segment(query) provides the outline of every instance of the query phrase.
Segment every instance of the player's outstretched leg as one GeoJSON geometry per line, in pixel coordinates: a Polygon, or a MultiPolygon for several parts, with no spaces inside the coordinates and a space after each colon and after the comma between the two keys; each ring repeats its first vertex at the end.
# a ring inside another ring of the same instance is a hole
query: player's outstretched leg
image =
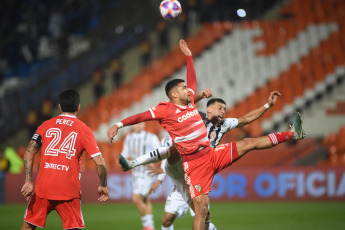
{"type": "Polygon", "coordinates": [[[122,171],[126,172],[127,171],[133,168],[134,168],[134,166],[133,161],[130,161],[128,160],[120,154],[118,156],[118,161],[121,166],[122,171]]]}
{"type": "Polygon", "coordinates": [[[264,136],[256,138],[246,138],[240,141],[236,142],[237,150],[239,158],[240,157],[245,154],[249,151],[257,149],[265,149],[270,148],[281,143],[291,140],[300,140],[304,138],[306,134],[305,133],[302,127],[302,121],[299,112],[295,111],[294,118],[294,122],[289,131],[269,134],[268,136],[264,136]]]}
{"type": "Polygon", "coordinates": [[[145,154],[133,160],[128,160],[120,154],[118,157],[118,161],[121,166],[121,167],[124,172],[141,165],[145,165],[153,163],[156,163],[165,159],[170,155],[169,147],[160,147],[155,150],[151,152],[145,154]]]}
{"type": "Polygon", "coordinates": [[[298,140],[302,139],[306,136],[305,132],[302,128],[302,121],[300,115],[300,113],[296,111],[295,110],[294,119],[293,129],[291,130],[289,130],[295,132],[296,135],[295,135],[294,139],[298,140]]]}

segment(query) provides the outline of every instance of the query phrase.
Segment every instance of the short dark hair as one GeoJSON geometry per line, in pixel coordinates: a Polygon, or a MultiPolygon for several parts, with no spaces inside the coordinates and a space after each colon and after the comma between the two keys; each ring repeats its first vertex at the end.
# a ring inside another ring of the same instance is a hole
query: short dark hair
{"type": "Polygon", "coordinates": [[[170,80],[169,83],[168,81],[165,87],[165,91],[167,96],[169,97],[169,94],[172,89],[180,83],[185,82],[183,79],[172,79],[174,80],[170,80]]]}
{"type": "Polygon", "coordinates": [[[212,98],[214,99],[210,99],[207,103],[207,107],[208,107],[216,102],[222,103],[222,104],[226,105],[226,103],[223,99],[217,98],[212,98]]]}
{"type": "Polygon", "coordinates": [[[76,112],[80,103],[80,97],[79,93],[76,90],[68,89],[66,90],[65,90],[59,94],[59,103],[61,107],[62,112],[76,112]]]}

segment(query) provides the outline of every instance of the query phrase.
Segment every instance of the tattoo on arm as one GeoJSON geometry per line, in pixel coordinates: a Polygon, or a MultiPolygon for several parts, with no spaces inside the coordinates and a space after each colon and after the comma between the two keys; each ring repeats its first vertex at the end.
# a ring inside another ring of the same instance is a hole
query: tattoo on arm
{"type": "Polygon", "coordinates": [[[97,171],[100,181],[101,186],[105,187],[106,185],[107,187],[107,173],[105,165],[97,165],[97,171]]]}
{"type": "Polygon", "coordinates": [[[100,181],[101,186],[105,187],[106,185],[107,187],[107,173],[106,166],[104,160],[102,156],[98,156],[93,158],[96,164],[96,168],[100,181]]]}
{"type": "Polygon", "coordinates": [[[32,172],[33,162],[34,156],[40,148],[40,147],[36,142],[36,141],[31,140],[26,150],[24,157],[24,167],[25,177],[25,181],[31,181],[32,183],[32,172]]]}

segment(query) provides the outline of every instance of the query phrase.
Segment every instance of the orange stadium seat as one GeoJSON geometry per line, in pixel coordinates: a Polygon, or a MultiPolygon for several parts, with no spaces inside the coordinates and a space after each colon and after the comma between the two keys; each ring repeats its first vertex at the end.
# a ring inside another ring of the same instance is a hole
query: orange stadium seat
{"type": "MultiPolygon", "coordinates": [[[[269,93],[274,90],[280,91],[282,95],[277,104],[269,110],[259,119],[245,129],[236,129],[222,139],[224,140],[235,140],[237,136],[243,137],[244,131],[248,131],[251,136],[262,136],[261,122],[265,119],[270,119],[275,112],[281,112],[284,105],[292,104],[297,97],[302,97],[307,89],[313,89],[318,82],[324,82],[327,74],[335,72],[335,67],[345,63],[345,28],[344,24],[345,18],[345,1],[332,0],[328,1],[301,0],[291,0],[289,4],[280,11],[293,17],[274,21],[263,20],[259,21],[242,22],[240,26],[244,29],[257,27],[263,30],[262,34],[254,38],[254,42],[264,42],[267,47],[256,51],[256,55],[263,56],[276,55],[279,47],[286,47],[290,39],[296,39],[299,32],[306,32],[306,29],[311,23],[315,25],[338,22],[339,26],[339,31],[332,32],[329,38],[324,38],[320,45],[311,48],[310,52],[299,59],[298,63],[294,63],[273,79],[269,79],[268,83],[252,93],[245,99],[240,101],[226,112],[226,117],[241,117],[251,110],[263,105],[267,100],[269,93]]],[[[94,128],[98,126],[100,121],[104,122],[111,117],[119,114],[120,109],[127,108],[140,99],[144,95],[150,93],[153,87],[160,84],[164,80],[185,64],[185,59],[177,45],[171,51],[145,68],[128,84],[113,92],[107,100],[100,98],[98,106],[100,114],[95,115],[93,110],[85,116],[94,128]]],[[[186,39],[195,57],[233,28],[233,23],[211,23],[205,24],[191,37],[186,39]]],[[[336,142],[329,146],[331,153],[326,164],[339,165],[344,158],[342,154],[345,150],[344,144],[336,142]],[[338,152],[343,149],[342,153],[338,152]]],[[[119,167],[114,159],[116,155],[121,152],[122,142],[120,140],[109,146],[102,146],[106,149],[104,155],[108,162],[115,162],[110,167],[115,168],[119,167]]],[[[147,123],[146,130],[156,133],[161,129],[155,122],[147,123]]]]}
{"type": "Polygon", "coordinates": [[[18,148],[17,146],[16,152],[20,158],[21,157],[23,160],[25,152],[27,147],[25,146],[19,146],[18,148]]]}
{"type": "Polygon", "coordinates": [[[339,155],[340,154],[345,154],[345,126],[342,126],[339,131],[336,142],[337,147],[339,155]]]}
{"type": "Polygon", "coordinates": [[[106,163],[107,169],[110,170],[114,169],[116,168],[115,163],[115,155],[112,151],[112,144],[108,142],[98,142],[98,145],[102,154],[103,157],[106,163]]]}
{"type": "Polygon", "coordinates": [[[97,103],[98,117],[100,122],[103,123],[108,121],[110,117],[109,99],[107,96],[102,96],[100,99],[98,105],[97,103]]]}

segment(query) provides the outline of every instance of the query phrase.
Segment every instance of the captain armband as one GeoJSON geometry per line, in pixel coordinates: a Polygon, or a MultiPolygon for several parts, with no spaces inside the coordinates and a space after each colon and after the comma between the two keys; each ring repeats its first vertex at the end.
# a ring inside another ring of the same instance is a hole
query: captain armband
{"type": "Polygon", "coordinates": [[[35,133],[32,137],[31,140],[37,141],[36,142],[41,148],[42,144],[42,138],[39,134],[35,133]]]}

